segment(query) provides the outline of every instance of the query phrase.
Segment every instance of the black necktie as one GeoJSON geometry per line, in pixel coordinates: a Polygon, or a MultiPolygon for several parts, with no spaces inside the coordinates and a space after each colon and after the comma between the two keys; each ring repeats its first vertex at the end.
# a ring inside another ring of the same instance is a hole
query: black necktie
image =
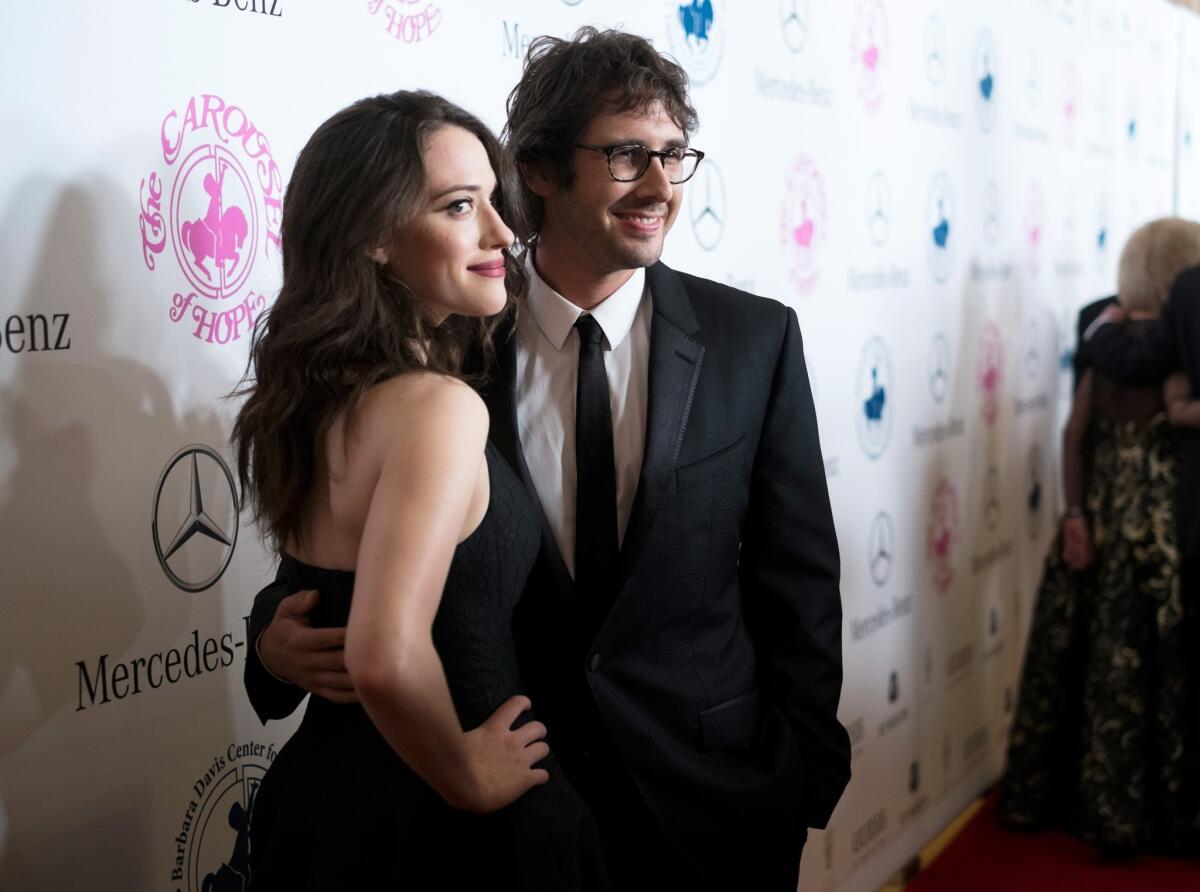
{"type": "Polygon", "coordinates": [[[615,466],[611,409],[602,348],[603,332],[592,316],[582,315],[575,324],[580,340],[576,410],[576,504],[575,571],[576,590],[584,608],[597,621],[602,619],[615,595],[619,551],[616,506],[615,466]]]}

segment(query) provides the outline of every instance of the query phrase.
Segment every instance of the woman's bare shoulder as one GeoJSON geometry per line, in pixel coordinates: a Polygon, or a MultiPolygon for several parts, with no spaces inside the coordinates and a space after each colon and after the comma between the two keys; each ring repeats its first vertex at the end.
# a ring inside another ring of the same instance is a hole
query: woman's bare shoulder
{"type": "Polygon", "coordinates": [[[419,449],[423,446],[446,449],[458,453],[457,444],[466,445],[471,452],[482,450],[488,428],[488,412],[483,400],[467,383],[455,378],[430,372],[418,371],[396,376],[373,386],[362,398],[354,437],[365,445],[374,445],[370,452],[419,449]]]}

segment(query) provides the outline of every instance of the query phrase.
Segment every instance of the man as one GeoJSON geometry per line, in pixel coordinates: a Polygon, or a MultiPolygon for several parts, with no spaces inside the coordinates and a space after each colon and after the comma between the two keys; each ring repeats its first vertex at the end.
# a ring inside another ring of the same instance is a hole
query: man
{"type": "MultiPolygon", "coordinates": [[[[586,28],[570,41],[541,37],[531,45],[522,79],[509,98],[507,143],[521,171],[533,225],[525,234],[531,283],[527,304],[502,343],[485,397],[491,413],[491,437],[543,508],[542,550],[513,623],[524,677],[562,768],[596,812],[616,888],[794,890],[807,827],[823,827],[849,778],[849,739],[836,717],[841,682],[839,560],[796,314],[782,305],[671,270],[659,261],[664,239],[679,212],[683,185],[702,156],[687,147],[696,122],[683,71],[640,37],[586,28]]],[[[337,653],[338,631],[305,629],[303,614],[317,596],[267,589],[257,599],[250,632],[275,674],[335,699],[353,697],[337,653]]],[[[290,712],[304,692],[274,682],[252,653],[245,673],[251,698],[263,719],[290,712]]]]}

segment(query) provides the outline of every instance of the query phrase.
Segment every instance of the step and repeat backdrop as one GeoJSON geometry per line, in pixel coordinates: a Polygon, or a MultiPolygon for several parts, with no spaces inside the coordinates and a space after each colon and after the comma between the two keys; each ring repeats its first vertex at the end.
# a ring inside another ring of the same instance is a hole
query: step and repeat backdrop
{"type": "Polygon", "coordinates": [[[845,685],[840,713],[853,738],[853,779],[827,830],[810,834],[802,868],[803,889],[873,890],[999,774],[1032,599],[1061,504],[1057,438],[1069,403],[1075,316],[1080,305],[1114,290],[1117,259],[1127,233],[1155,215],[1200,213],[1200,20],[1163,2],[880,0],[502,0],[308,0],[129,0],[123,3],[5,4],[0,185],[0,750],[0,886],[4,891],[81,889],[242,889],[253,790],[295,724],[257,722],[241,690],[249,603],[274,566],[255,528],[239,515],[227,441],[252,326],[279,287],[281,199],[297,152],[320,121],[359,96],[401,88],[433,88],[470,107],[497,129],[530,39],[592,23],[641,32],[688,68],[702,123],[693,143],[707,153],[665,250],[671,265],[783,301],[797,309],[805,337],[843,563],[845,685]]]}

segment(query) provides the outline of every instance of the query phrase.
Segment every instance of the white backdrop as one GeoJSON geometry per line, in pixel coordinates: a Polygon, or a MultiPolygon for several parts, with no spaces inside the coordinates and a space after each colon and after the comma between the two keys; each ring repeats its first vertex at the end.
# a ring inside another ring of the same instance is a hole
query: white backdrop
{"type": "Polygon", "coordinates": [[[1114,287],[1116,258],[1132,227],[1173,210],[1200,216],[1200,21],[1162,2],[1093,0],[851,2],[682,0],[361,0],[352,4],[290,0],[128,0],[124,3],[6,4],[0,12],[4,163],[0,170],[0,557],[0,889],[201,889],[207,875],[236,866],[242,808],[292,724],[259,725],[240,684],[250,597],[274,571],[253,527],[239,525],[223,465],[234,404],[224,399],[245,365],[248,325],[278,288],[279,201],[296,153],[317,124],[356,97],[403,87],[429,87],[469,106],[497,129],[529,39],[594,22],[644,33],[688,67],[702,124],[694,144],[708,152],[665,252],[668,263],[794,305],[805,334],[843,563],[845,685],[840,715],[852,732],[854,777],[827,830],[811,834],[801,872],[804,889],[872,890],[999,774],[1030,605],[1060,504],[1056,443],[1067,400],[1075,311],[1114,287]],[[207,231],[217,226],[239,250],[215,256],[207,231]],[[679,8],[692,4],[703,25],[686,34],[679,8]]]}

